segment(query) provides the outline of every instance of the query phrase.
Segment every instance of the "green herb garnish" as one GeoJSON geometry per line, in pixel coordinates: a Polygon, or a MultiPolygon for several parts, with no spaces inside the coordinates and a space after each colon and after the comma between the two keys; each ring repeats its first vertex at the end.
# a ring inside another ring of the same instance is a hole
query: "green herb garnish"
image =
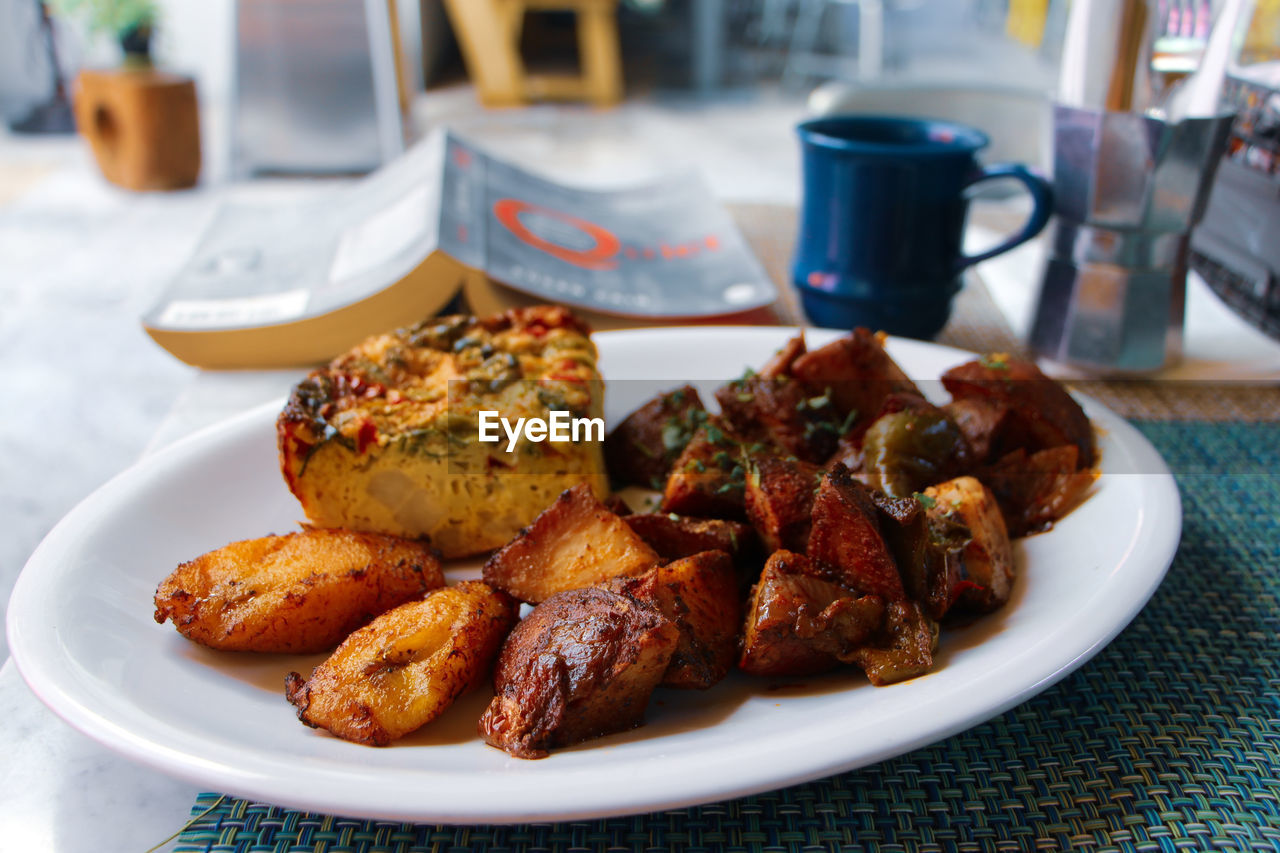
{"type": "Polygon", "coordinates": [[[988,369],[1005,370],[1009,369],[1008,361],[1009,357],[1007,353],[992,353],[982,357],[979,361],[981,366],[988,369]]]}

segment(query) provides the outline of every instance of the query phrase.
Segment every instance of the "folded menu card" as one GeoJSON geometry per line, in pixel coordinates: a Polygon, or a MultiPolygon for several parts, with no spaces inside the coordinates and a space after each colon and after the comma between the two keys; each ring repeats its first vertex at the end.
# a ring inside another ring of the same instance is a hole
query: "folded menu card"
{"type": "Polygon", "coordinates": [[[195,252],[142,322],[154,340],[185,362],[209,368],[284,367],[324,361],[371,334],[418,321],[443,309],[467,279],[484,275],[533,297],[609,314],[651,318],[689,318],[741,313],[774,302],[777,292],[728,215],[696,176],[682,175],[627,189],[585,190],[551,182],[488,155],[447,131],[437,131],[398,159],[357,182],[297,205],[227,204],[218,211],[195,252]]]}

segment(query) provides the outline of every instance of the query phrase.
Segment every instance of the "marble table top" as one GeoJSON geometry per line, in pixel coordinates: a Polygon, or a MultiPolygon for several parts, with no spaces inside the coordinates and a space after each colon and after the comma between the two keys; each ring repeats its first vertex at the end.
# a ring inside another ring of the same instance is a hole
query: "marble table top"
{"type": "MultiPolygon", "coordinates": [[[[0,366],[0,388],[8,409],[0,421],[0,483],[0,513],[13,522],[0,540],[0,602],[5,602],[22,563],[54,520],[95,487],[142,455],[247,408],[283,396],[303,371],[208,373],[183,366],[148,340],[137,322],[168,274],[191,247],[212,207],[208,192],[128,198],[107,187],[72,153],[72,165],[42,179],[39,201],[19,201],[0,208],[0,366]]],[[[102,848],[103,839],[110,839],[110,849],[146,850],[180,829],[200,787],[171,779],[120,758],[58,720],[24,685],[0,640],[0,756],[0,837],[15,850],[79,851],[102,848]]]]}

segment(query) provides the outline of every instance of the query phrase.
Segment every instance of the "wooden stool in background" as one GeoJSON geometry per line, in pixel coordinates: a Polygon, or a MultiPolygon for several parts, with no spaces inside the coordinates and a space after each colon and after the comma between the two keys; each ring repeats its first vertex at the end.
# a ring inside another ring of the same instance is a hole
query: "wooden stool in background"
{"type": "Polygon", "coordinates": [[[623,91],[622,72],[617,26],[617,0],[446,0],[448,11],[470,75],[485,106],[504,106],[524,104],[536,100],[583,100],[602,106],[613,105],[621,99],[623,91]],[[579,75],[527,73],[518,49],[525,12],[570,11],[575,12],[581,71],[579,75]]]}
{"type": "Polygon", "coordinates": [[[189,78],[152,69],[126,70],[82,71],[77,77],[74,95],[74,108],[78,129],[89,143],[104,177],[113,184],[132,190],[170,190],[192,187],[198,179],[201,163],[198,109],[194,82],[189,78]]]}

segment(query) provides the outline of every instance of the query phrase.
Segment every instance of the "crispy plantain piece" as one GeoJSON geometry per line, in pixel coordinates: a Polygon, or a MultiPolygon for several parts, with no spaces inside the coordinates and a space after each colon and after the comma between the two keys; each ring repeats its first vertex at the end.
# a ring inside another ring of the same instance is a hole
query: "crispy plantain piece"
{"type": "Polygon", "coordinates": [[[617,485],[638,485],[656,489],[662,489],[672,465],[688,443],[697,427],[706,420],[707,414],[696,389],[688,384],[673,391],[659,395],[631,413],[606,438],[604,448],[606,463],[611,477],[617,485]]]}
{"type": "Polygon", "coordinates": [[[658,563],[659,555],[621,518],[603,506],[593,495],[588,485],[583,484],[567,490],[509,543],[490,557],[483,569],[483,580],[525,602],[538,603],[558,592],[585,587],[617,575],[636,574],[658,563]]]}
{"type": "Polygon", "coordinates": [[[357,743],[382,746],[418,728],[439,716],[455,699],[484,682],[502,642],[517,620],[518,606],[508,595],[475,581],[435,590],[423,600],[403,604],[350,635],[305,681],[296,671],[286,676],[286,695],[303,723],[357,743]]]}
{"type": "Polygon", "coordinates": [[[819,349],[810,351],[797,358],[791,366],[791,373],[814,393],[829,395],[839,417],[851,420],[841,433],[860,433],[882,412],[886,399],[893,393],[907,392],[919,395],[919,390],[884,349],[885,335],[859,327],[849,334],[819,349]]]}
{"type": "Polygon", "coordinates": [[[876,510],[868,488],[853,478],[847,468],[839,464],[825,472],[813,502],[812,520],[813,524],[808,543],[807,555],[832,573],[833,578],[848,587],[866,594],[878,595],[887,602],[904,599],[906,595],[896,563],[883,537],[876,510]]]}
{"type": "Polygon", "coordinates": [[[780,549],[803,551],[809,538],[814,495],[822,473],[817,466],[798,460],[789,460],[765,454],[751,456],[746,482],[745,503],[747,517],[770,553],[780,549]]]}
{"type": "Polygon", "coordinates": [[[932,667],[938,640],[938,624],[926,616],[915,601],[898,601],[888,604],[885,613],[884,628],[876,642],[862,646],[842,656],[842,661],[855,663],[861,666],[874,686],[884,686],[926,674],[932,667]]]}
{"type": "Polygon", "coordinates": [[[698,429],[673,467],[667,481],[661,506],[661,511],[691,516],[745,520],[744,499],[745,470],[742,458],[743,441],[714,419],[698,429]]]}
{"type": "Polygon", "coordinates": [[[736,654],[736,642],[741,616],[737,577],[732,562],[726,553],[712,549],[652,569],[640,576],[615,578],[605,584],[604,588],[627,596],[655,609],[679,628],[679,641],[661,681],[662,686],[685,688],[706,689],[724,678],[732,668],[736,654]]]}
{"type": "Polygon", "coordinates": [[[478,731],[487,743],[520,758],[544,758],[550,749],[639,726],[651,693],[662,678],[679,640],[679,628],[654,610],[630,598],[601,589],[589,588],[557,593],[538,605],[509,635],[500,654],[494,677],[496,695],[479,720],[478,731]]]}
{"type": "Polygon", "coordinates": [[[995,354],[951,368],[942,375],[943,385],[956,401],[975,397],[1008,407],[1007,421],[1002,428],[1007,431],[1002,450],[1011,450],[1013,441],[1030,454],[1040,450],[1065,445],[1074,445],[1078,450],[1077,464],[1079,468],[1091,468],[1095,460],[1095,445],[1092,425],[1081,408],[1061,384],[1044,375],[1034,363],[1000,354],[995,354]]]}
{"type": "Polygon", "coordinates": [[[178,566],[158,587],[154,597],[156,622],[171,621],[184,638],[220,650],[280,653],[311,653],[331,650],[351,632],[379,614],[444,583],[439,561],[427,543],[397,537],[335,529],[307,528],[299,532],[232,543],[178,566]]]}
{"type": "Polygon", "coordinates": [[[877,596],[863,596],[820,576],[820,570],[801,554],[778,550],[769,558],[748,604],[747,615],[738,667],[749,674],[775,677],[809,675],[833,669],[840,663],[840,655],[849,653],[882,627],[884,604],[877,596]]]}

